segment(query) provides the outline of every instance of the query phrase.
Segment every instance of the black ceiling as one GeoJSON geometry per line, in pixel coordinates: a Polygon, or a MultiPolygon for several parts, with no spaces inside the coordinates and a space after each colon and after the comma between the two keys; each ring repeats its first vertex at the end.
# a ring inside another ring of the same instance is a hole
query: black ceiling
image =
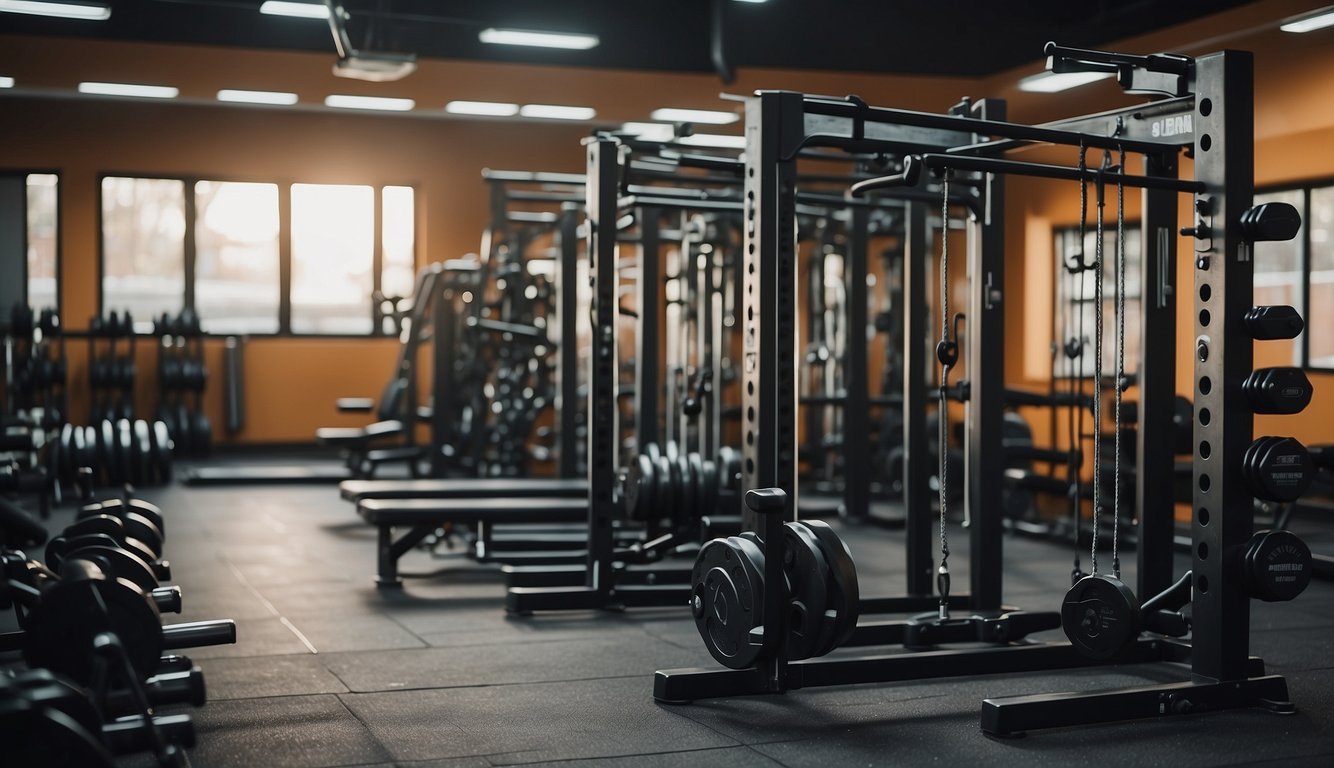
{"type": "MultiPolygon", "coordinates": [[[[774,0],[758,4],[733,0],[344,0],[354,48],[414,53],[421,57],[694,72],[716,71],[711,46],[715,2],[721,4],[724,60],[730,68],[759,67],[972,76],[984,76],[1039,59],[1043,43],[1050,39],[1072,46],[1094,47],[1245,4],[1246,0],[774,0]],[[487,26],[591,33],[599,36],[602,44],[589,51],[534,49],[480,44],[476,34],[487,26]]],[[[114,12],[109,21],[93,23],[0,13],[0,33],[38,34],[259,48],[333,52],[331,35],[324,21],[259,15],[260,0],[109,0],[114,12]]]]}

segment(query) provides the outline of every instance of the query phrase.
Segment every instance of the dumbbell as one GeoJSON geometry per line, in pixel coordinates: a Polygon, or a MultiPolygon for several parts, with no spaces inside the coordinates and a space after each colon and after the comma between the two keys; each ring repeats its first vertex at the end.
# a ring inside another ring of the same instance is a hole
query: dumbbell
{"type": "Polygon", "coordinates": [[[1299,413],[1309,405],[1313,392],[1313,386],[1302,369],[1293,367],[1258,368],[1242,382],[1242,388],[1247,397],[1254,412],[1261,414],[1278,414],[1289,415],[1299,413]]]}
{"type": "Polygon", "coordinates": [[[170,580],[170,565],[162,559],[161,538],[154,542],[144,541],[140,536],[153,536],[157,531],[147,519],[135,513],[128,513],[120,517],[104,514],[83,517],[66,527],[62,534],[51,539],[46,548],[46,561],[49,566],[58,570],[58,562],[77,545],[89,542],[85,539],[90,536],[107,536],[119,548],[134,554],[148,565],[155,579],[159,581],[170,580]]]}

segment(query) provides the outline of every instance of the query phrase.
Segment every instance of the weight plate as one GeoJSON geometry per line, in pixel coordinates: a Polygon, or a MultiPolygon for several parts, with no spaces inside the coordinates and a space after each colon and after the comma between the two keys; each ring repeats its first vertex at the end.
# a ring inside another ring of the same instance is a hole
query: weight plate
{"type": "Polygon", "coordinates": [[[830,570],[822,551],[822,547],[812,531],[799,521],[784,524],[784,571],[788,588],[786,624],[787,632],[787,658],[793,660],[811,658],[827,647],[835,632],[838,619],[836,612],[826,613],[830,594],[830,570]]]}
{"type": "Polygon", "coordinates": [[[762,550],[751,541],[740,537],[710,540],[700,549],[692,573],[691,609],[700,635],[713,658],[728,668],[743,669],[754,665],[763,652],[763,644],[751,642],[761,638],[752,635],[752,630],[763,626],[764,558],[762,550]]]}
{"type": "Polygon", "coordinates": [[[212,432],[211,423],[206,414],[202,410],[194,413],[191,423],[191,444],[194,454],[198,456],[207,456],[211,449],[212,432]]]}
{"type": "Polygon", "coordinates": [[[652,520],[652,505],[657,492],[654,461],[646,455],[640,453],[627,469],[625,484],[625,506],[627,517],[636,520],[652,520]]]}
{"type": "Polygon", "coordinates": [[[194,446],[191,441],[191,421],[190,414],[184,402],[179,402],[176,407],[174,423],[177,430],[171,434],[180,455],[187,456],[193,455],[194,446]]]}
{"type": "Polygon", "coordinates": [[[84,546],[71,540],[64,556],[65,562],[77,558],[86,559],[99,563],[108,576],[126,580],[147,594],[159,586],[151,565],[140,556],[130,551],[101,543],[84,546]]]}
{"type": "Polygon", "coordinates": [[[702,485],[701,502],[702,508],[702,514],[711,515],[717,513],[718,509],[719,478],[718,477],[717,465],[713,460],[703,459],[701,463],[702,485]]]}
{"type": "Polygon", "coordinates": [[[1083,577],[1072,586],[1063,600],[1061,612],[1062,628],[1077,652],[1089,658],[1102,661],[1113,659],[1125,652],[1139,634],[1141,621],[1139,603],[1128,587],[1116,578],[1105,574],[1094,574],[1083,577]]]}
{"type": "Polygon", "coordinates": [[[167,485],[172,479],[172,469],[173,447],[169,427],[165,422],[159,420],[152,423],[152,429],[156,454],[157,473],[162,483],[167,485]]]}
{"type": "Polygon", "coordinates": [[[693,520],[697,520],[710,511],[704,502],[705,497],[702,458],[698,452],[690,452],[684,456],[687,484],[687,507],[689,518],[693,520]]]}
{"type": "Polygon", "coordinates": [[[90,652],[96,635],[104,631],[114,632],[127,652],[131,664],[142,681],[153,675],[162,650],[161,617],[149,596],[129,582],[109,577],[104,580],[60,582],[44,591],[42,599],[30,614],[24,638],[24,655],[30,665],[43,667],[68,676],[77,683],[86,685],[92,681],[96,656],[90,652]]]}
{"type": "Polygon", "coordinates": [[[672,476],[671,461],[664,455],[660,455],[655,460],[655,476],[657,480],[657,489],[656,502],[654,506],[654,517],[650,519],[655,522],[674,513],[676,502],[672,476]]]}
{"type": "Polygon", "coordinates": [[[665,442],[664,451],[664,455],[668,458],[674,461],[679,457],[681,453],[679,445],[675,440],[669,440],[665,442]]]}
{"type": "Polygon", "coordinates": [[[655,462],[663,455],[660,446],[654,442],[650,442],[645,444],[642,453],[647,455],[655,462]]]}
{"type": "Polygon", "coordinates": [[[133,449],[129,452],[131,481],[137,486],[147,485],[151,481],[149,475],[149,457],[151,448],[147,422],[141,419],[137,419],[131,422],[132,432],[131,440],[133,449]]]}
{"type": "Polygon", "coordinates": [[[61,428],[59,438],[61,449],[58,473],[53,479],[59,482],[68,483],[73,481],[77,464],[77,453],[75,449],[74,435],[75,427],[69,423],[65,423],[61,428]]]}
{"type": "Polygon", "coordinates": [[[125,418],[121,418],[116,422],[117,432],[117,462],[118,486],[131,484],[133,479],[131,474],[132,458],[132,453],[134,449],[133,431],[131,422],[125,418]]]}
{"type": "Polygon", "coordinates": [[[815,655],[823,655],[848,641],[856,628],[859,615],[860,600],[859,587],[855,564],[847,544],[828,523],[820,520],[807,520],[802,522],[822,546],[822,552],[829,567],[831,589],[827,609],[835,612],[837,619],[829,646],[815,655]]]}
{"type": "Polygon", "coordinates": [[[114,470],[116,461],[114,449],[115,439],[115,426],[108,418],[99,423],[98,450],[102,484],[107,485],[115,485],[114,470]]]}
{"type": "Polygon", "coordinates": [[[1312,567],[1312,554],[1305,542],[1293,533],[1285,530],[1263,530],[1255,533],[1248,544],[1245,555],[1243,577],[1247,592],[1254,598],[1270,602],[1289,601],[1300,595],[1310,582],[1312,567]]]}
{"type": "Polygon", "coordinates": [[[1255,441],[1243,456],[1243,467],[1247,479],[1251,481],[1253,495],[1266,500],[1284,502],[1294,501],[1303,495],[1309,487],[1314,477],[1315,470],[1306,448],[1296,439],[1288,437],[1264,436],[1255,441]]]}

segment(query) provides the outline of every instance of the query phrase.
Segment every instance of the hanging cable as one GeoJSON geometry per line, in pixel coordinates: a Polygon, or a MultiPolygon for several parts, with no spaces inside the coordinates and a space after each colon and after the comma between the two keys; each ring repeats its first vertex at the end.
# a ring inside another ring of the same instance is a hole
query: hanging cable
{"type": "MultiPolygon", "coordinates": [[[[1115,255],[1117,273],[1116,296],[1116,341],[1117,351],[1114,404],[1114,467],[1113,480],[1114,484],[1112,560],[1113,576],[1120,579],[1119,544],[1119,522],[1121,515],[1122,484],[1121,479],[1122,437],[1122,396],[1127,383],[1125,376],[1125,324],[1126,264],[1124,242],[1124,183],[1117,182],[1117,213],[1115,255]]],[[[1121,175],[1125,174],[1125,149],[1120,147],[1118,163],[1121,175]]]]}
{"type": "Polygon", "coordinates": [[[1101,492],[1101,452],[1102,422],[1101,401],[1102,379],[1102,354],[1104,317],[1103,298],[1103,278],[1105,186],[1103,175],[1108,169],[1111,154],[1104,151],[1104,159],[1098,171],[1096,183],[1095,256],[1093,268],[1095,272],[1094,289],[1094,312],[1095,324],[1093,352],[1094,358],[1093,441],[1092,518],[1091,573],[1097,576],[1097,547],[1100,518],[1101,492]]]}
{"type": "Polygon", "coordinates": [[[946,621],[949,617],[950,573],[948,567],[949,550],[947,532],[948,490],[948,376],[958,357],[957,340],[951,339],[949,307],[948,247],[949,231],[949,169],[944,169],[942,177],[942,208],[940,274],[939,280],[940,298],[941,335],[936,351],[940,366],[938,404],[938,478],[940,526],[941,560],[937,575],[937,588],[939,595],[939,618],[946,621]]]}

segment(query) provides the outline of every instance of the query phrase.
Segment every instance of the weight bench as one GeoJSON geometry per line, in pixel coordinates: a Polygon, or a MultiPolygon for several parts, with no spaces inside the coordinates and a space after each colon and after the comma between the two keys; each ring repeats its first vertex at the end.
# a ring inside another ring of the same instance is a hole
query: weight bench
{"type": "Polygon", "coordinates": [[[501,497],[512,498],[542,497],[547,498],[587,498],[588,486],[586,479],[512,478],[450,478],[446,479],[385,480],[344,480],[339,486],[341,498],[355,503],[368,499],[424,499],[491,498],[501,497]]]}
{"type": "Polygon", "coordinates": [[[450,498],[364,499],[357,503],[357,513],[369,523],[378,527],[376,585],[381,588],[399,587],[403,584],[398,572],[398,559],[446,523],[478,523],[480,527],[504,524],[533,523],[565,523],[585,521],[588,516],[588,498],[512,497],[450,498]],[[393,532],[394,527],[409,527],[409,531],[394,540],[393,532]]]}

